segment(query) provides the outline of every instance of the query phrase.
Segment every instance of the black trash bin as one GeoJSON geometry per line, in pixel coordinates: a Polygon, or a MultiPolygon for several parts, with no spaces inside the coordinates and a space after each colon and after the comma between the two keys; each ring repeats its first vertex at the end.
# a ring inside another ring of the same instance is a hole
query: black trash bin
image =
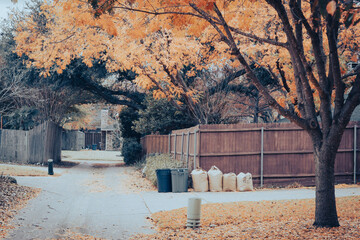
{"type": "Polygon", "coordinates": [[[157,180],[158,192],[171,192],[172,190],[171,174],[171,170],[169,169],[158,169],[156,170],[157,180]]]}

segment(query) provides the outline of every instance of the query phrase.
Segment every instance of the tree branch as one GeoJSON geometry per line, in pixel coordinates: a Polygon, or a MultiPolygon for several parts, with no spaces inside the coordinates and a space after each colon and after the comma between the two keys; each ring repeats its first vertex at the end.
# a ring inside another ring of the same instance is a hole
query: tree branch
{"type": "Polygon", "coordinates": [[[290,93],[290,89],[286,81],[285,73],[284,72],[281,68],[279,61],[279,58],[276,63],[277,64],[277,68],[280,74],[283,85],[283,86],[288,93],[290,93]]]}
{"type": "Polygon", "coordinates": [[[222,25],[223,26],[228,37],[229,46],[233,53],[244,67],[248,75],[252,82],[268,102],[268,104],[278,111],[281,114],[291,120],[298,125],[305,129],[309,129],[309,126],[305,120],[301,118],[297,115],[288,111],[281,106],[270,94],[267,90],[261,83],[254,73],[245,59],[242,55],[237,47],[233,38],[230,30],[227,24],[220,11],[214,3],[214,9],[220,20],[222,25]]]}
{"type": "Polygon", "coordinates": [[[330,55],[329,56],[331,64],[329,71],[331,71],[334,83],[335,91],[335,96],[334,105],[335,103],[334,112],[334,117],[341,113],[344,102],[344,97],[345,85],[341,78],[341,74],[339,58],[337,46],[337,40],[339,21],[332,16],[328,14],[326,20],[327,40],[328,38],[329,49],[330,55]]]}
{"type": "Polygon", "coordinates": [[[82,80],[81,83],[75,83],[77,86],[81,88],[99,96],[110,103],[114,104],[125,105],[131,107],[135,109],[143,109],[144,107],[138,101],[138,94],[142,95],[139,93],[136,94],[130,91],[118,90],[115,91],[104,87],[98,84],[97,84],[86,78],[81,77],[82,80]],[[120,95],[132,100],[133,101],[131,101],[120,99],[114,96],[115,95],[120,95]]]}
{"type": "Polygon", "coordinates": [[[243,69],[241,70],[231,74],[221,81],[221,82],[210,88],[209,89],[208,91],[210,95],[212,95],[218,91],[218,90],[222,91],[223,90],[227,87],[230,82],[239,77],[245,74],[247,72],[243,69]]]}
{"type": "Polygon", "coordinates": [[[357,75],[352,88],[341,110],[340,114],[334,116],[336,122],[343,122],[343,125],[347,125],[350,120],[351,114],[354,110],[360,103],[360,75],[357,75]]]}
{"type": "Polygon", "coordinates": [[[351,71],[352,72],[344,75],[343,75],[341,79],[343,80],[349,77],[355,76],[359,75],[360,71],[359,72],[360,68],[360,64],[359,64],[351,71]]]}
{"type": "Polygon", "coordinates": [[[284,31],[288,39],[290,47],[289,51],[292,56],[293,65],[297,70],[299,75],[294,78],[299,77],[303,92],[305,96],[303,104],[304,104],[305,115],[304,118],[306,118],[311,129],[316,130],[320,135],[320,130],[315,109],[316,109],[313,95],[309,80],[314,84],[316,89],[319,90],[319,93],[322,94],[322,90],[319,86],[319,84],[313,74],[310,66],[307,62],[305,57],[299,50],[299,46],[293,32],[293,29],[289,21],[286,10],[281,0],[266,0],[267,3],[272,6],[277,13],[282,22],[284,27],[284,31]]]}
{"type": "MultiPolygon", "coordinates": [[[[311,70],[311,66],[307,63],[305,58],[303,58],[303,62],[306,63],[306,67],[310,80],[314,85],[316,89],[320,94],[321,97],[324,98],[328,97],[329,92],[326,75],[325,63],[323,59],[324,58],[323,53],[321,50],[321,42],[318,34],[321,34],[321,32],[318,28],[321,25],[317,22],[321,20],[313,20],[313,24],[317,29],[317,32],[312,28],[307,20],[304,15],[299,5],[295,1],[297,0],[291,0],[289,5],[294,13],[299,19],[302,23],[307,31],[307,32],[310,37],[314,51],[313,51],[317,66],[318,71],[319,73],[320,83],[322,83],[321,87],[319,83],[315,78],[311,70]],[[324,93],[324,89],[326,89],[325,91],[324,93]]],[[[320,18],[317,14],[313,12],[315,18],[320,18]]]]}
{"type": "Polygon", "coordinates": [[[169,15],[173,14],[182,15],[195,16],[193,17],[204,18],[200,15],[194,14],[195,13],[176,11],[167,11],[161,12],[154,10],[154,11],[139,9],[134,8],[125,6],[126,5],[120,4],[124,6],[114,7],[115,8],[131,11],[138,12],[146,14],[155,15],[155,16],[160,15],[169,15]]]}
{"type": "Polygon", "coordinates": [[[248,37],[248,38],[256,40],[260,42],[269,44],[281,47],[288,49],[288,43],[279,42],[275,40],[267,39],[259,37],[253,34],[247,33],[244,32],[237,28],[229,26],[229,29],[235,33],[236,33],[243,36],[248,37]]]}

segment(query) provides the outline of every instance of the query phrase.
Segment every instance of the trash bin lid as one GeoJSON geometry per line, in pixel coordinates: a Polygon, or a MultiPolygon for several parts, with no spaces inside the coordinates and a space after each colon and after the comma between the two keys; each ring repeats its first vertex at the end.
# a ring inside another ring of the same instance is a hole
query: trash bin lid
{"type": "Polygon", "coordinates": [[[179,172],[185,172],[189,170],[186,168],[175,168],[170,170],[172,171],[176,172],[174,171],[179,172]]]}
{"type": "Polygon", "coordinates": [[[172,170],[170,169],[157,169],[154,171],[159,172],[169,172],[172,170]]]}

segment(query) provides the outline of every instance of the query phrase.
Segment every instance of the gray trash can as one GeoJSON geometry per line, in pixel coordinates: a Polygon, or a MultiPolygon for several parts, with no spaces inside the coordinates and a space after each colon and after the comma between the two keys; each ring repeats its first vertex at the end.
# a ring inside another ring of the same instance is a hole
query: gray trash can
{"type": "Polygon", "coordinates": [[[188,190],[188,169],[186,168],[180,168],[178,169],[171,169],[171,176],[172,188],[172,192],[187,192],[188,190]]]}

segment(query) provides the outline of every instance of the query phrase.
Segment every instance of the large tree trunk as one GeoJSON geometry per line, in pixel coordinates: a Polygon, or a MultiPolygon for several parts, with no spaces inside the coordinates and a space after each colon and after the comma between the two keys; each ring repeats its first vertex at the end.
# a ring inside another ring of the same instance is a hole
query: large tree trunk
{"type": "MultiPolygon", "coordinates": [[[[316,202],[315,219],[314,226],[323,227],[338,227],[339,225],[336,207],[335,190],[335,174],[334,176],[335,161],[338,143],[334,143],[332,144],[324,144],[320,149],[320,146],[315,146],[314,149],[316,184],[316,202]]],[[[341,137],[339,141],[340,143],[341,137]]]]}

